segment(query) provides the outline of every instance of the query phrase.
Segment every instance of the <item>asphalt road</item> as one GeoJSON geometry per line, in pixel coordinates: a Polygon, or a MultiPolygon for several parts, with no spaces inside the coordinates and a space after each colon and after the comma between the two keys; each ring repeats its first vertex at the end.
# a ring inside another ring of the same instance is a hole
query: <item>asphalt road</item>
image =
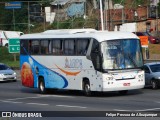
{"type": "MultiPolygon", "coordinates": [[[[48,115],[48,117],[64,117],[68,119],[73,116],[78,117],[77,120],[80,119],[80,116],[89,117],[94,117],[90,119],[94,119],[96,120],[100,118],[100,117],[104,117],[101,119],[106,119],[105,115],[108,114],[107,119],[108,117],[113,119],[114,114],[110,115],[109,113],[118,113],[124,111],[127,113],[138,113],[136,112],[150,113],[149,111],[153,111],[151,113],[156,113],[160,111],[160,89],[158,90],[152,90],[151,88],[147,88],[139,90],[135,90],[129,91],[130,92],[126,95],[121,95],[116,92],[98,93],[91,97],[85,97],[82,92],[76,91],[51,91],[47,94],[39,94],[39,91],[36,89],[23,87],[20,80],[17,80],[17,82],[1,82],[0,85],[0,110],[1,112],[10,111],[19,113],[27,111],[28,112],[37,112],[41,113],[41,116],[43,117],[48,115]],[[70,116],[69,117],[65,117],[66,115],[70,116]],[[56,111],[61,111],[59,112],[54,112],[56,111]],[[84,112],[84,111],[88,111],[88,112],[84,112]]],[[[141,117],[141,119],[145,118],[146,117],[141,117]]],[[[131,120],[134,117],[130,117],[131,120]]],[[[156,117],[157,120],[160,117],[156,117]]],[[[148,118],[146,119],[151,119],[152,118],[148,118]]],[[[18,119],[22,119],[20,118],[18,117],[18,119]]]]}

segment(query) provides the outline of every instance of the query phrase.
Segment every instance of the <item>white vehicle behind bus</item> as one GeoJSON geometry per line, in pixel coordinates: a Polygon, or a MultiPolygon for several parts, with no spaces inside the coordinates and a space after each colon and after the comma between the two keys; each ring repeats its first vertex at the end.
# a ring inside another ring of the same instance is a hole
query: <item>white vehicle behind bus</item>
{"type": "Polygon", "coordinates": [[[123,94],[126,94],[128,90],[139,89],[144,88],[145,83],[144,76],[144,72],[142,69],[143,63],[142,52],[140,43],[139,39],[135,34],[126,32],[119,32],[97,31],[93,29],[73,29],[69,30],[51,30],[41,33],[24,35],[20,37],[20,43],[21,47],[20,56],[20,63],[22,84],[27,87],[39,88],[41,93],[45,93],[47,89],[59,89],[78,90],[82,90],[85,94],[89,96],[94,91],[102,92],[111,91],[118,91],[123,94]]]}
{"type": "Polygon", "coordinates": [[[1,31],[0,29],[0,46],[4,46],[8,47],[8,40],[11,38],[18,38],[25,33],[18,31],[1,31]]]}

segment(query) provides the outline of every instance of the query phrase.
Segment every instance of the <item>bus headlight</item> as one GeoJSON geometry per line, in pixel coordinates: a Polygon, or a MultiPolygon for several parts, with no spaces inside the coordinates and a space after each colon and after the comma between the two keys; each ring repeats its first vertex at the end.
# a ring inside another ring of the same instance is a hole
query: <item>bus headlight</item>
{"type": "Polygon", "coordinates": [[[106,80],[113,80],[113,77],[106,77],[106,80]]]}
{"type": "Polygon", "coordinates": [[[142,74],[138,75],[139,81],[144,81],[144,76],[145,75],[142,74]]]}
{"type": "Polygon", "coordinates": [[[145,76],[142,74],[137,76],[140,78],[141,79],[145,76]]]}

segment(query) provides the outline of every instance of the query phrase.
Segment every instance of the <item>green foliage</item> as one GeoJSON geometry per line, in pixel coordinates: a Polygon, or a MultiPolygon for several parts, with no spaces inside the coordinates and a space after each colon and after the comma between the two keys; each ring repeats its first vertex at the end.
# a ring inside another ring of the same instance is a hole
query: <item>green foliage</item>
{"type": "Polygon", "coordinates": [[[97,28],[98,22],[96,18],[88,18],[86,21],[85,19],[81,17],[82,18],[71,18],[68,20],[61,22],[63,21],[59,22],[56,21],[52,23],[54,24],[51,25],[53,29],[71,29],[82,28],[86,27],[84,28],[97,28]]]}
{"type": "Polygon", "coordinates": [[[28,8],[27,4],[22,4],[22,6],[21,10],[18,11],[18,8],[16,12],[15,10],[15,21],[17,24],[16,23],[16,28],[14,28],[18,31],[23,31],[28,28],[28,25],[27,24],[25,25],[22,23],[28,23],[28,8]]]}
{"type": "Polygon", "coordinates": [[[158,4],[158,11],[160,17],[160,1],[158,4]]]}
{"type": "Polygon", "coordinates": [[[120,4],[122,0],[113,0],[113,3],[116,4],[120,4]]]}
{"type": "Polygon", "coordinates": [[[0,16],[0,24],[1,24],[0,28],[1,30],[5,30],[12,31],[10,30],[21,31],[25,31],[23,30],[27,29],[28,17],[28,9],[27,4],[22,4],[22,5],[21,9],[5,9],[4,7],[4,3],[1,3],[0,6],[0,12],[1,10],[0,14],[1,18],[0,16]],[[15,22],[15,27],[14,25],[15,22]]]}
{"type": "Polygon", "coordinates": [[[68,20],[61,22],[56,22],[58,21],[53,22],[51,26],[52,26],[53,29],[58,29],[56,28],[61,29],[68,29],[71,23],[70,24],[70,20],[68,20]]]}
{"type": "Polygon", "coordinates": [[[19,54],[16,54],[16,61],[14,61],[14,54],[12,54],[8,52],[8,48],[4,47],[0,47],[0,62],[3,63],[4,63],[11,67],[19,67],[19,54]]]}
{"type": "Polygon", "coordinates": [[[53,0],[39,0],[40,2],[41,4],[42,2],[42,6],[50,6],[50,2],[53,2],[53,0]]]}

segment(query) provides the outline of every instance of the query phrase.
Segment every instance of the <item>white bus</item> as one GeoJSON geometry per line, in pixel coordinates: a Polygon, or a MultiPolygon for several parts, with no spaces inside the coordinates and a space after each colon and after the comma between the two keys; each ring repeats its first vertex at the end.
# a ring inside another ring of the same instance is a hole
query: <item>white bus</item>
{"type": "Polygon", "coordinates": [[[118,91],[121,93],[126,94],[128,90],[139,89],[143,88],[145,84],[144,77],[144,71],[142,70],[143,62],[142,52],[140,42],[138,37],[132,33],[123,32],[119,32],[97,31],[93,29],[72,29],[68,30],[50,30],[40,33],[34,34],[22,35],[20,38],[21,51],[20,52],[20,63],[22,84],[28,87],[39,88],[41,93],[45,93],[47,89],[58,89],[81,90],[87,95],[90,95],[94,91],[104,92],[109,91],[118,91]]]}

